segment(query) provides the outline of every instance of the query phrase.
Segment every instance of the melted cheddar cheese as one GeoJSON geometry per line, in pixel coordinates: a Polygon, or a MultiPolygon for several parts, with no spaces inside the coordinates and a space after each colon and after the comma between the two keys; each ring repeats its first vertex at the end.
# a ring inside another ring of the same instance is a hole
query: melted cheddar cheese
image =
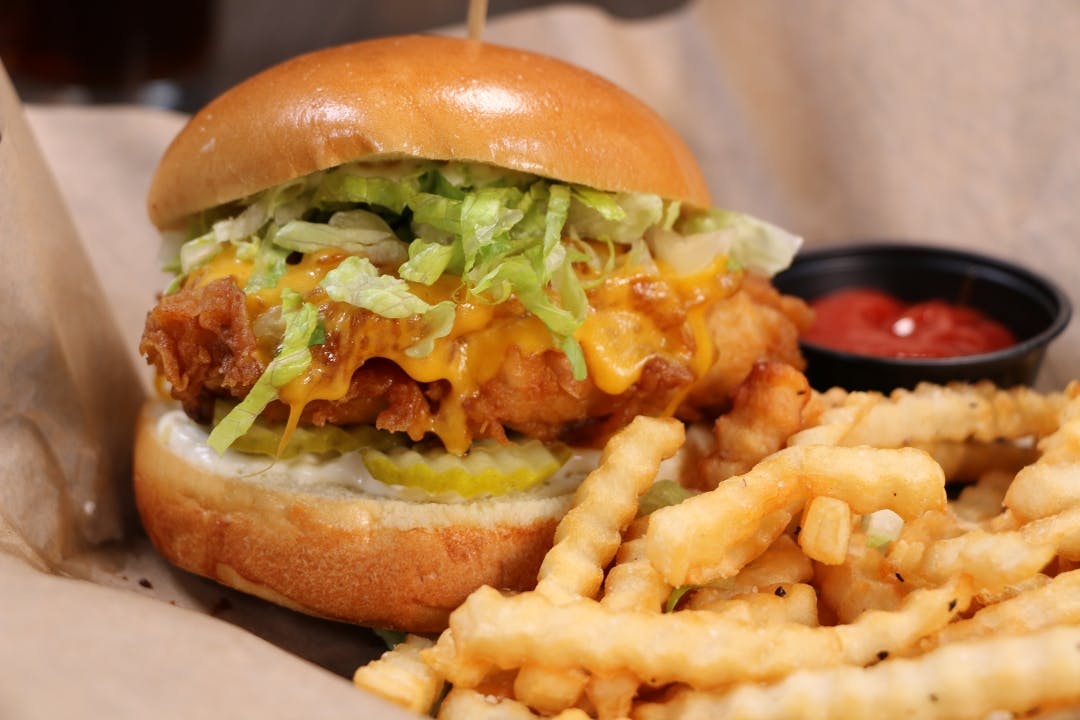
{"type": "MultiPolygon", "coordinates": [[[[318,286],[323,277],[346,257],[340,251],[328,250],[304,255],[298,264],[290,265],[276,287],[249,293],[246,307],[251,321],[280,304],[281,288],[292,288],[318,307],[326,327],[327,345],[305,372],[280,389],[280,400],[290,406],[290,425],[294,427],[304,407],[313,400],[337,400],[347,395],[354,372],[372,357],[391,360],[418,382],[446,381],[452,389],[415,440],[428,431],[440,437],[449,451],[462,454],[470,445],[464,403],[498,373],[513,346],[527,356],[557,349],[549,329],[514,300],[493,305],[463,292],[459,277],[445,276],[431,286],[413,285],[413,292],[431,304],[450,298],[457,303],[455,322],[448,336],[438,339],[431,354],[418,358],[405,353],[425,331],[419,318],[391,319],[330,300],[318,286]]],[[[695,378],[702,377],[714,361],[716,351],[705,319],[709,306],[738,289],[739,277],[727,271],[722,256],[694,276],[676,276],[664,267],[619,267],[588,291],[590,308],[575,336],[585,355],[589,378],[604,394],[621,395],[639,381],[648,360],[659,356],[690,369],[695,378]]],[[[226,249],[187,280],[200,285],[231,274],[242,288],[251,272],[250,263],[237,259],[232,249],[226,249]]],[[[690,389],[689,384],[669,405],[668,412],[673,414],[690,389]]]]}

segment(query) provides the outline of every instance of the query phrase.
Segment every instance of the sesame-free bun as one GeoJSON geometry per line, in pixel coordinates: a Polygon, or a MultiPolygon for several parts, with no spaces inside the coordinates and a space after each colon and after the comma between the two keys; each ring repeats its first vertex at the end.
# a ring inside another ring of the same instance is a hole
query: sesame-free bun
{"type": "Polygon", "coordinates": [[[648,192],[701,207],[709,204],[708,192],[698,165],[677,133],[651,109],[613,84],[582,69],[542,55],[464,39],[430,36],[405,36],[366,41],[309,53],[277,65],[230,89],[197,113],[169,146],[152,181],[147,204],[151,220],[161,229],[179,226],[190,215],[310,173],[352,161],[409,157],[486,163],[610,191],[648,192]]]}
{"type": "Polygon", "coordinates": [[[194,453],[187,457],[172,448],[158,422],[172,406],[149,400],[141,414],[136,434],[134,478],[136,503],[146,532],[163,557],[180,567],[245,592],[312,615],[372,626],[431,633],[445,628],[449,614],[480,584],[520,591],[534,586],[542,558],[550,547],[557,522],[570,506],[571,494],[543,497],[532,495],[449,504],[388,499],[332,486],[290,486],[271,476],[227,474],[213,470],[194,453]]]}

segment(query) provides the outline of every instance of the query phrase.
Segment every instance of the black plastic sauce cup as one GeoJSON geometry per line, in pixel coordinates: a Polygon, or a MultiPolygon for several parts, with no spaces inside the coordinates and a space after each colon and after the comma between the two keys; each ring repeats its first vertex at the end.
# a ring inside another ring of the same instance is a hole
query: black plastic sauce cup
{"type": "Polygon", "coordinates": [[[840,289],[860,287],[881,290],[909,303],[938,299],[973,308],[1004,324],[1018,340],[1016,345],[989,353],[945,358],[886,358],[840,351],[807,342],[801,344],[811,385],[821,391],[837,385],[850,390],[875,390],[886,392],[896,388],[911,388],[923,381],[938,383],[989,380],[1003,387],[1034,383],[1048,344],[1066,328],[1071,316],[1071,302],[1054,283],[1018,265],[973,252],[932,245],[884,242],[829,247],[802,252],[790,267],[773,279],[779,291],[810,301],[840,289]]]}

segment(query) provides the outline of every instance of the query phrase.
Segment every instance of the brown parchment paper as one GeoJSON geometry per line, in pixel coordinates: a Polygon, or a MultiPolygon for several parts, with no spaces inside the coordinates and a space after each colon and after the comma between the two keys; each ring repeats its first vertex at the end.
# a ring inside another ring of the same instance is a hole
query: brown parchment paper
{"type": "Polygon", "coordinates": [[[3,240],[0,250],[0,337],[4,338],[0,361],[0,447],[4,447],[0,495],[0,522],[38,561],[53,565],[82,547],[121,537],[126,497],[113,480],[125,472],[129,430],[142,390],[86,255],[25,122],[7,75],[0,77],[0,200],[3,240]]]}
{"type": "MultiPolygon", "coordinates": [[[[145,312],[166,280],[158,270],[158,240],[142,209],[150,173],[184,117],[146,108],[32,107],[28,125],[5,80],[0,82],[0,401],[0,718],[258,716],[395,717],[403,714],[356,690],[343,677],[380,648],[369,632],[299,616],[173,569],[159,560],[126,512],[131,411],[150,381],[135,350],[145,312]]],[[[673,13],[643,21],[618,21],[586,6],[558,6],[498,17],[485,29],[488,40],[553,54],[605,75],[643,98],[676,126],[699,157],[717,204],[752,212],[805,235],[810,246],[864,237],[906,238],[947,243],[1012,258],[1054,278],[1077,300],[1080,169],[1080,8],[1070,0],[986,4],[978,0],[879,3],[698,0],[673,13]]],[[[1047,356],[1039,385],[1053,389],[1080,375],[1080,328],[1075,322],[1047,356]]]]}
{"type": "Polygon", "coordinates": [[[344,678],[383,647],[370,631],[307,618],[227,590],[167,566],[140,533],[130,510],[130,458],[133,417],[147,386],[146,372],[134,362],[138,329],[160,283],[156,257],[157,239],[143,217],[141,198],[150,172],[179,118],[126,108],[43,111],[38,120],[49,142],[52,164],[67,173],[66,194],[83,219],[90,259],[5,73],[0,65],[0,273],[0,370],[0,690],[0,718],[295,717],[323,716],[402,717],[405,713],[357,690],[344,678]]]}

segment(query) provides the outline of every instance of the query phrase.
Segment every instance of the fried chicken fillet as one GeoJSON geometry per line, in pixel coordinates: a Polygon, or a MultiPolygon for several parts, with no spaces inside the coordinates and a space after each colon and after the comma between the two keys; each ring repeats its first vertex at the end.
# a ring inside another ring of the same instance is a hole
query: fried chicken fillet
{"type": "MultiPolygon", "coordinates": [[[[687,309],[679,303],[672,288],[660,280],[636,278],[630,292],[634,309],[654,327],[670,331],[669,353],[644,358],[639,379],[619,395],[603,392],[592,378],[575,379],[566,358],[554,348],[535,353],[511,343],[492,374],[462,403],[464,430],[468,442],[479,437],[504,441],[509,431],[548,441],[560,441],[575,445],[595,445],[639,414],[658,415],[675,409],[683,419],[695,419],[724,410],[734,390],[758,361],[772,361],[802,368],[796,337],[809,318],[805,304],[779,294],[762,278],[747,275],[738,289],[717,301],[707,316],[715,343],[715,360],[700,378],[693,367],[699,341],[686,329],[687,309]]],[[[193,282],[165,298],[150,312],[140,348],[193,420],[211,422],[216,399],[243,399],[267,367],[243,291],[231,276],[204,283],[193,282]]],[[[347,392],[337,398],[307,402],[299,422],[314,425],[370,424],[420,440],[436,423],[444,400],[453,390],[447,381],[418,382],[392,361],[373,355],[350,370],[347,392]]],[[[369,312],[355,312],[329,301],[323,307],[324,314],[348,314],[347,332],[329,333],[324,344],[314,349],[313,368],[328,367],[350,355],[340,347],[357,336],[401,336],[400,320],[389,320],[369,312]]],[[[520,318],[525,312],[518,302],[509,302],[499,309],[500,317],[520,318]]],[[[289,408],[277,401],[265,410],[267,419],[284,420],[289,408]]],[[[593,292],[595,304],[605,293],[593,292]]]]}

